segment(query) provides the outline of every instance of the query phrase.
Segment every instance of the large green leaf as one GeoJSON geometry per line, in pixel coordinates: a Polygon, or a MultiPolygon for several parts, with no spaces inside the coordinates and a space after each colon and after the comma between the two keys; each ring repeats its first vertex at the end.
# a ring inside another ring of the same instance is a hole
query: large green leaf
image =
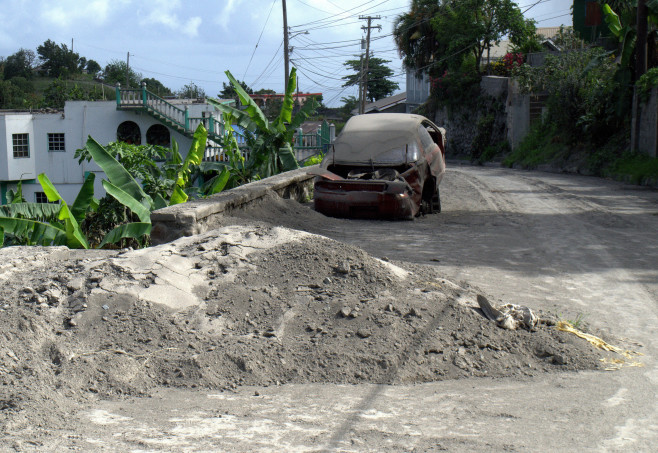
{"type": "Polygon", "coordinates": [[[90,136],[87,142],[87,148],[93,159],[101,168],[105,173],[110,182],[115,186],[119,188],[124,192],[128,193],[131,197],[141,202],[145,201],[147,205],[152,205],[152,199],[144,192],[142,188],[126,169],[99,144],[90,136]]]}
{"type": "Polygon", "coordinates": [[[24,203],[14,203],[0,206],[0,215],[7,217],[45,220],[58,218],[60,208],[60,204],[46,203],[36,203],[26,202],[24,203]]]}
{"type": "Polygon", "coordinates": [[[604,4],[602,7],[603,12],[605,21],[612,34],[619,39],[620,43],[623,38],[621,21],[619,17],[611,8],[608,4],[604,4]]]}
{"type": "MultiPolygon", "coordinates": [[[[314,98],[312,98],[306,102],[298,112],[292,120],[288,128],[288,132],[294,133],[310,116],[314,114],[315,110],[319,107],[319,102],[314,98]]],[[[291,139],[292,135],[288,138],[291,139]]]]}
{"type": "Polygon", "coordinates": [[[145,206],[127,192],[108,181],[103,180],[102,184],[108,194],[109,194],[137,215],[141,222],[150,223],[150,209],[145,206]]]}
{"type": "Polygon", "coordinates": [[[57,237],[64,237],[65,239],[66,234],[65,230],[49,224],[33,220],[5,217],[0,217],[0,227],[5,233],[9,233],[19,237],[27,238],[28,244],[43,245],[51,245],[57,237]]]}
{"type": "Polygon", "coordinates": [[[156,194],[154,198],[154,210],[156,210],[161,209],[168,206],[167,202],[160,194],[156,194]]]}
{"type": "Polygon", "coordinates": [[[38,175],[38,180],[50,202],[60,201],[60,206],[59,219],[64,221],[67,240],[67,246],[70,248],[83,248],[88,249],[89,247],[88,243],[77,221],[70,211],[68,206],[44,172],[38,175]]]}
{"type": "Polygon", "coordinates": [[[633,56],[634,51],[637,38],[636,31],[631,29],[626,31],[624,36],[621,55],[621,67],[630,67],[631,59],[633,56]]]}
{"type": "Polygon", "coordinates": [[[212,178],[204,185],[203,190],[204,195],[212,195],[220,192],[224,189],[228,182],[231,174],[228,168],[224,167],[220,173],[216,175],[212,178]]]}
{"type": "Polygon", "coordinates": [[[187,201],[188,200],[188,196],[182,188],[178,185],[176,185],[172,193],[172,195],[170,199],[169,205],[173,205],[183,203],[187,201]]]}
{"type": "Polygon", "coordinates": [[[88,210],[92,207],[94,199],[94,188],[95,174],[91,171],[86,177],[81,189],[71,207],[71,213],[77,222],[81,222],[83,221],[88,210]]]}
{"type": "Polygon", "coordinates": [[[260,130],[270,130],[270,126],[266,117],[260,108],[246,92],[239,83],[228,70],[225,73],[232,84],[243,106],[245,106],[245,111],[260,130]]]}
{"type": "Polygon", "coordinates": [[[113,244],[125,238],[129,238],[138,239],[145,235],[150,234],[151,228],[152,227],[151,223],[137,222],[119,225],[107,234],[97,248],[101,248],[107,244],[113,244]]]}
{"type": "Polygon", "coordinates": [[[246,130],[254,132],[258,129],[258,126],[245,111],[240,110],[228,105],[223,104],[213,99],[208,98],[207,102],[212,105],[224,114],[225,125],[228,126],[232,123],[226,118],[229,116],[233,119],[235,119],[235,124],[246,130]]]}
{"type": "Polygon", "coordinates": [[[195,131],[192,143],[187,155],[183,163],[183,167],[179,173],[178,183],[182,186],[188,182],[184,181],[181,185],[181,176],[189,172],[190,165],[199,165],[202,161],[206,145],[208,133],[204,126],[200,123],[195,131]]]}
{"type": "Polygon", "coordinates": [[[300,168],[298,163],[294,155],[294,152],[292,148],[289,143],[285,143],[285,145],[279,149],[278,156],[280,160],[281,164],[281,171],[288,171],[300,168]]]}
{"type": "Polygon", "coordinates": [[[291,122],[294,104],[294,100],[293,96],[296,88],[296,68],[292,67],[283,101],[281,110],[279,115],[275,121],[275,126],[278,131],[283,132],[285,129],[285,125],[291,122]]]}

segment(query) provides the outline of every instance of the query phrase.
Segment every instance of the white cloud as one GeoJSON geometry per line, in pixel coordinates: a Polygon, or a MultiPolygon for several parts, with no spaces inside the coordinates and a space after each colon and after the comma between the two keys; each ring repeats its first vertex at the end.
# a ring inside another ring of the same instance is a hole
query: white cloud
{"type": "Polygon", "coordinates": [[[60,28],[68,28],[82,22],[86,24],[91,23],[95,25],[105,24],[109,17],[111,12],[111,8],[116,9],[118,5],[126,2],[122,1],[100,0],[94,0],[87,2],[81,2],[73,0],[65,0],[53,4],[45,1],[40,9],[41,11],[40,17],[43,22],[54,25],[60,28]]]}
{"type": "Polygon", "coordinates": [[[217,22],[223,29],[227,30],[229,26],[230,22],[230,17],[232,13],[236,11],[237,7],[242,3],[242,0],[228,0],[225,5],[222,11],[218,17],[217,22]]]}
{"type": "Polygon", "coordinates": [[[194,37],[198,35],[198,29],[202,22],[202,19],[199,17],[193,17],[188,20],[183,27],[182,30],[183,33],[189,36],[194,37]]]}
{"type": "Polygon", "coordinates": [[[181,8],[181,2],[178,0],[159,0],[152,2],[149,6],[149,14],[141,21],[145,25],[163,25],[173,30],[178,31],[192,37],[198,36],[198,29],[202,22],[201,17],[196,16],[191,18],[186,21],[180,17],[177,11],[181,8]]]}

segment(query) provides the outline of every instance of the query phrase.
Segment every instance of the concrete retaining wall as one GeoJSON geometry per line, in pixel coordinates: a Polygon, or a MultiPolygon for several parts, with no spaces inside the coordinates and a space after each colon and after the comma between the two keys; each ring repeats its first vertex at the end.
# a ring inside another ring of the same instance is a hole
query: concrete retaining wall
{"type": "Polygon", "coordinates": [[[632,149],[646,154],[652,157],[658,157],[658,88],[654,87],[651,91],[650,96],[648,100],[641,99],[637,93],[637,89],[634,96],[633,107],[633,113],[631,135],[631,145],[632,149]]]}
{"type": "Polygon", "coordinates": [[[219,226],[222,217],[237,209],[242,209],[261,199],[269,192],[275,192],[282,197],[301,201],[311,196],[314,176],[308,175],[308,171],[316,167],[313,166],[287,172],[226,191],[204,199],[200,199],[164,208],[151,213],[152,226],[151,239],[154,245],[170,242],[178,238],[203,233],[219,226]]]}

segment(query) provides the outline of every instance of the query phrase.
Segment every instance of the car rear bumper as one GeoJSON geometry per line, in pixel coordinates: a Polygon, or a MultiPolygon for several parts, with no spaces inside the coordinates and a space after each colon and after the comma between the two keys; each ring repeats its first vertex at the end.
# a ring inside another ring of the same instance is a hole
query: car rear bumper
{"type": "Polygon", "coordinates": [[[418,212],[418,205],[413,201],[409,186],[403,182],[397,181],[383,181],[345,180],[332,181],[326,180],[315,181],[314,190],[314,200],[315,210],[328,216],[350,218],[376,218],[399,219],[413,219],[418,212]]]}

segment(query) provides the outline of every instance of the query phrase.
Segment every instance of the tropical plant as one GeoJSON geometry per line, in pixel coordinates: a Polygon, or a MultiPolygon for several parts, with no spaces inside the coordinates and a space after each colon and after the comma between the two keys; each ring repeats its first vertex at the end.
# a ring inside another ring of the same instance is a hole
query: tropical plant
{"type": "Polygon", "coordinates": [[[269,121],[263,112],[228,70],[226,74],[234,88],[245,110],[240,110],[211,99],[207,100],[224,114],[225,123],[230,126],[233,122],[244,130],[249,149],[248,157],[244,160],[241,155],[231,127],[227,127],[228,134],[224,141],[225,151],[229,156],[229,163],[219,163],[226,165],[231,173],[231,181],[243,183],[267,177],[281,172],[299,168],[291,146],[295,132],[317,107],[317,100],[313,98],[307,101],[294,117],[292,116],[293,104],[293,96],[296,86],[296,69],[292,68],[280,113],[274,121],[269,121]]]}
{"type": "Polygon", "coordinates": [[[26,203],[20,194],[21,186],[13,195],[11,204],[0,207],[3,216],[0,216],[0,229],[2,233],[2,244],[7,234],[12,244],[37,245],[66,245],[72,248],[88,248],[89,245],[79,225],[88,210],[94,208],[93,192],[94,174],[90,173],[84,181],[82,188],[70,209],[45,174],[39,174],[38,179],[49,201],[58,204],[36,203],[26,203]]]}

